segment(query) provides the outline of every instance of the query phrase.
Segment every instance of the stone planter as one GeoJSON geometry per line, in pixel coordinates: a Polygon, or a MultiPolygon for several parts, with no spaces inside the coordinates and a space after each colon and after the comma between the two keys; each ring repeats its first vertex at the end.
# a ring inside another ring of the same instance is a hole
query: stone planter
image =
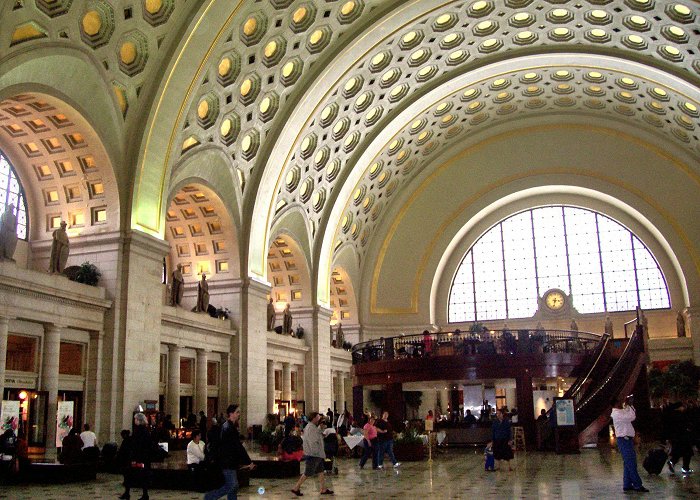
{"type": "Polygon", "coordinates": [[[424,459],[426,453],[425,446],[421,443],[394,443],[394,453],[398,461],[401,462],[420,461],[424,459]]]}

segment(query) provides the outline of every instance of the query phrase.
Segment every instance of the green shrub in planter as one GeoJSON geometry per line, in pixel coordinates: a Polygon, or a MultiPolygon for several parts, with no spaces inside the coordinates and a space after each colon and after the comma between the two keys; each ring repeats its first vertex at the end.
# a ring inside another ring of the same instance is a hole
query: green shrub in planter
{"type": "Polygon", "coordinates": [[[415,429],[410,428],[403,433],[397,435],[394,442],[394,452],[398,461],[419,461],[424,459],[425,455],[425,449],[422,437],[417,433],[415,429]]]}
{"type": "Polygon", "coordinates": [[[80,265],[74,275],[74,278],[69,278],[77,282],[85,284],[92,286],[97,286],[98,283],[101,276],[101,273],[96,266],[88,261],[87,261],[80,265]]]}

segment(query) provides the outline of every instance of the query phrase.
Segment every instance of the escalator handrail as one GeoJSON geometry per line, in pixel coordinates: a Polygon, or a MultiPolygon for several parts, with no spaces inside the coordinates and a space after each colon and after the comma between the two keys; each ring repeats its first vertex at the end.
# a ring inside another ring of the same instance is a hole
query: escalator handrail
{"type": "Polygon", "coordinates": [[[565,398],[576,399],[579,393],[584,386],[585,382],[591,378],[592,374],[598,367],[607,349],[610,344],[611,338],[609,334],[605,333],[601,338],[599,345],[597,346],[597,350],[592,357],[592,361],[589,368],[584,376],[579,377],[564,395],[565,398]]]}

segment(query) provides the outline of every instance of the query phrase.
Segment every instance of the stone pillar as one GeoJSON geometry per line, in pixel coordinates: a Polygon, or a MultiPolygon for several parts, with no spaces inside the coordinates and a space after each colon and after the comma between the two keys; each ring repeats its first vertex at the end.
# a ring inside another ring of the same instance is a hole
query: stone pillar
{"type": "Polygon", "coordinates": [[[296,369],[297,376],[296,393],[295,397],[297,401],[301,400],[305,400],[305,380],[304,365],[295,365],[296,369]]]}
{"type": "Polygon", "coordinates": [[[108,438],[107,433],[101,433],[102,384],[102,364],[104,331],[90,331],[90,344],[88,348],[88,364],[85,399],[86,415],[86,421],[91,424],[91,428],[95,434],[99,437],[98,442],[103,444],[108,438]]]}
{"type": "Polygon", "coordinates": [[[194,413],[198,415],[199,410],[203,410],[207,415],[207,366],[208,358],[206,350],[199,347],[196,351],[196,370],[194,402],[194,413]]]}
{"type": "Polygon", "coordinates": [[[395,427],[401,422],[405,421],[405,405],[403,396],[402,383],[391,383],[383,386],[384,394],[384,408],[380,409],[380,411],[388,411],[390,416],[389,419],[395,427]]]}
{"type": "Polygon", "coordinates": [[[236,371],[239,376],[240,400],[242,411],[240,428],[245,429],[249,426],[256,424],[263,424],[268,409],[267,396],[267,364],[266,321],[267,299],[271,287],[253,280],[246,280],[243,284],[243,292],[241,298],[241,328],[237,350],[238,367],[236,371]]]}
{"type": "Polygon", "coordinates": [[[165,413],[171,415],[176,427],[179,427],[180,409],[180,347],[174,344],[168,345],[168,373],[167,396],[167,406],[165,413]]]}
{"type": "Polygon", "coordinates": [[[361,425],[362,420],[363,416],[364,402],[364,395],[363,386],[353,386],[352,392],[353,396],[353,418],[356,425],[361,425]]]}
{"type": "Polygon", "coordinates": [[[267,360],[267,413],[274,413],[275,393],[275,385],[274,374],[275,376],[274,362],[271,360],[267,360]]]}
{"type": "Polygon", "coordinates": [[[525,434],[526,446],[533,450],[536,442],[536,433],[534,411],[534,404],[532,386],[532,378],[529,369],[525,369],[522,375],[516,379],[517,406],[518,412],[518,425],[522,426],[525,434]]]}
{"type": "Polygon", "coordinates": [[[47,428],[46,439],[46,450],[55,451],[56,447],[56,427],[58,392],[59,364],[60,360],[60,345],[62,326],[54,324],[44,324],[44,337],[42,363],[41,384],[41,390],[48,392],[47,407],[47,417],[46,424],[47,428]]]}
{"type": "Polygon", "coordinates": [[[691,338],[693,347],[693,360],[696,365],[700,365],[700,306],[690,306],[683,311],[686,322],[686,335],[689,334],[691,338]]]}
{"type": "Polygon", "coordinates": [[[332,407],[331,391],[332,379],[331,381],[330,347],[328,332],[330,327],[330,319],[332,315],[332,310],[320,306],[316,306],[311,309],[296,310],[295,314],[294,325],[301,324],[305,331],[304,340],[311,350],[306,354],[305,393],[306,407],[307,413],[314,410],[324,412],[327,407],[332,407]]]}
{"type": "Polygon", "coordinates": [[[221,358],[219,380],[219,410],[221,414],[232,401],[233,401],[231,392],[230,353],[226,352],[227,353],[221,353],[221,358]]]}
{"type": "Polygon", "coordinates": [[[284,362],[282,365],[282,395],[281,399],[287,401],[291,401],[291,364],[288,362],[284,362]]]}
{"type": "Polygon", "coordinates": [[[4,388],[6,365],[6,359],[8,344],[9,318],[5,317],[0,317],[0,401],[2,401],[4,392],[4,388]]]}
{"type": "Polygon", "coordinates": [[[338,371],[337,374],[338,384],[337,386],[338,388],[336,400],[337,404],[337,411],[342,414],[345,409],[345,379],[343,371],[338,371]]]}
{"type": "Polygon", "coordinates": [[[119,335],[123,339],[123,343],[116,339],[117,356],[124,361],[115,363],[117,390],[115,396],[116,402],[114,411],[121,416],[121,425],[115,429],[130,429],[132,424],[132,409],[145,400],[158,400],[159,395],[160,345],[161,318],[164,305],[162,298],[162,259],[170,253],[169,243],[138,231],[130,231],[124,239],[124,249],[122,257],[119,287],[123,296],[129,298],[119,311],[119,335]]]}
{"type": "Polygon", "coordinates": [[[442,414],[447,414],[448,408],[448,406],[450,402],[450,390],[443,387],[440,391],[440,396],[441,410],[442,414]]]}

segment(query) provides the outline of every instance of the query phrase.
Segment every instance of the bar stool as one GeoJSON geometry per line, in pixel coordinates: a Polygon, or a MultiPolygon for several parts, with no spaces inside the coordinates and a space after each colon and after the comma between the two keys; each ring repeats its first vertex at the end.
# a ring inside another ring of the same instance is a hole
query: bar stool
{"type": "Polygon", "coordinates": [[[512,431],[513,429],[513,438],[514,446],[515,450],[520,451],[526,451],[526,446],[525,439],[524,430],[522,426],[513,426],[512,431]]]}

